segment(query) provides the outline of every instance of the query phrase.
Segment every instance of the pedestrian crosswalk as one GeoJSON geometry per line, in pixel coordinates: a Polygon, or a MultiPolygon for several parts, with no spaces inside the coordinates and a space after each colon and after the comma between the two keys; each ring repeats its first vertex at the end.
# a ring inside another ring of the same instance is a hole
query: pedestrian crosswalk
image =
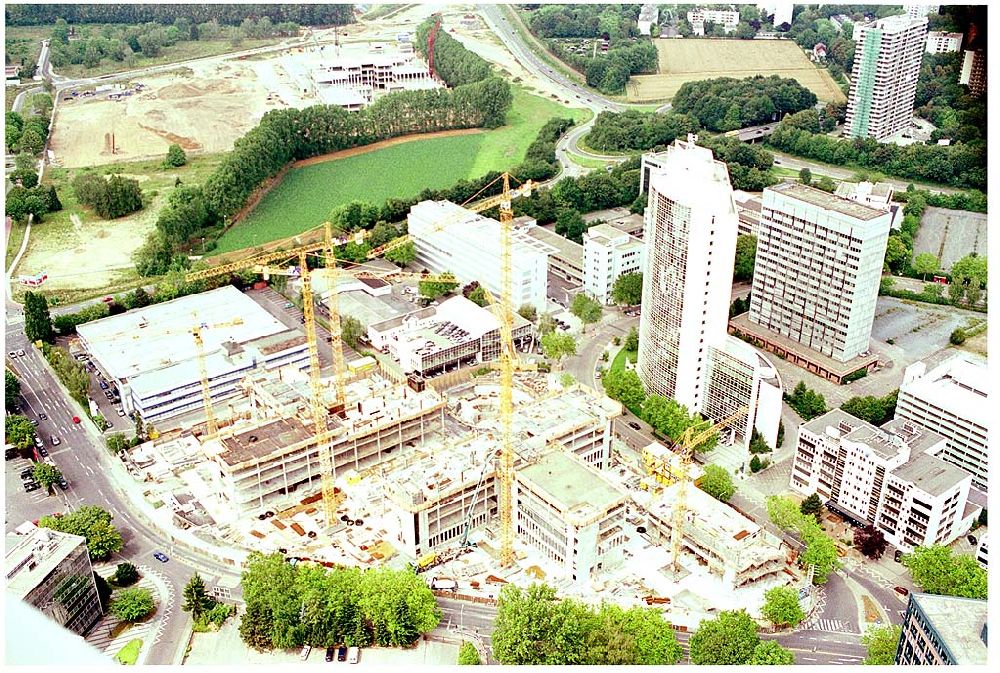
{"type": "Polygon", "coordinates": [[[843,620],[821,618],[817,618],[808,621],[804,626],[806,630],[824,631],[834,633],[857,633],[852,624],[843,620]]]}

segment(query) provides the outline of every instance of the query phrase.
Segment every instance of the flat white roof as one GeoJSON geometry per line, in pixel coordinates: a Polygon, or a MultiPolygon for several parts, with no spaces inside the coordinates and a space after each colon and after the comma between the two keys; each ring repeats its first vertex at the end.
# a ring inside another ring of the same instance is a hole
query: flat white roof
{"type": "Polygon", "coordinates": [[[904,391],[919,398],[929,400],[935,405],[952,411],[961,417],[985,427],[989,427],[989,418],[993,412],[988,398],[990,386],[988,369],[984,363],[977,362],[963,354],[958,354],[930,370],[923,376],[903,385],[904,391]]]}
{"type": "MultiPolygon", "coordinates": [[[[411,209],[408,220],[410,236],[420,239],[460,238],[491,250],[499,257],[500,223],[448,201],[433,201],[427,200],[414,205],[411,209]],[[442,229],[435,231],[434,228],[442,223],[447,223],[442,229]]],[[[511,235],[512,257],[516,260],[518,256],[539,254],[551,255],[558,252],[553,246],[533,238],[522,230],[514,230],[511,235]]]]}
{"type": "Polygon", "coordinates": [[[172,300],[81,325],[76,329],[92,355],[113,379],[126,379],[192,359],[197,357],[197,349],[189,329],[195,324],[214,325],[242,319],[242,324],[216,328],[206,327],[201,330],[206,355],[219,350],[224,342],[242,343],[288,330],[285,326],[257,303],[234,287],[228,285],[217,289],[172,300]]]}

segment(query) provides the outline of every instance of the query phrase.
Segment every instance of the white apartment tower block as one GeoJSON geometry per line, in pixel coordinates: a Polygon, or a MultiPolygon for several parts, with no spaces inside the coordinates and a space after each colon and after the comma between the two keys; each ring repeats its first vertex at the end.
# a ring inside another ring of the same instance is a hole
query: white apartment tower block
{"type": "Polygon", "coordinates": [[[885,251],[891,223],[891,214],[802,184],[788,182],[764,190],[750,306],[750,321],[840,362],[847,362],[868,350],[885,251]]]}
{"type": "Polygon", "coordinates": [[[645,214],[644,242],[646,246],[638,361],[638,372],[648,393],[670,397],[716,421],[747,407],[746,424],[734,423],[739,443],[749,443],[752,428],[757,428],[771,446],[775,441],[780,413],[780,380],[772,365],[747,344],[727,334],[727,328],[738,220],[726,164],[715,160],[710,149],[696,146],[696,136],[689,135],[687,141],[676,140],[672,147],[650,159],[649,199],[645,214]]]}
{"type": "Polygon", "coordinates": [[[938,457],[972,474],[974,486],[983,490],[987,488],[989,466],[988,445],[988,432],[991,410],[988,399],[990,384],[986,363],[961,352],[929,370],[925,362],[917,362],[906,368],[898,397],[896,416],[916,423],[945,437],[948,444],[938,457]]]}
{"type": "Polygon", "coordinates": [[[584,243],[584,291],[606,305],[612,302],[611,292],[615,282],[621,275],[642,271],[644,246],[641,240],[609,224],[600,224],[589,228],[583,235],[584,243]]]}
{"type": "Polygon", "coordinates": [[[908,127],[911,123],[917,83],[926,42],[927,17],[911,18],[901,15],[855,25],[853,38],[856,43],[856,51],[846,118],[846,125],[851,137],[871,137],[882,140],[908,127]]]}
{"type": "MultiPolygon", "coordinates": [[[[412,207],[408,217],[408,232],[414,241],[418,262],[435,273],[452,272],[463,284],[476,280],[486,287],[499,302],[501,294],[501,270],[500,225],[497,221],[483,216],[446,201],[423,201],[412,207]]],[[[556,249],[520,231],[513,231],[512,236],[512,303],[515,308],[528,304],[544,312],[546,300],[548,255],[556,253],[556,249]]]]}
{"type": "Polygon", "coordinates": [[[913,19],[920,19],[929,15],[938,13],[940,9],[940,5],[919,4],[911,4],[909,5],[904,5],[903,9],[907,17],[913,19]]]}
{"type": "Polygon", "coordinates": [[[907,553],[917,546],[949,544],[969,529],[981,510],[967,501],[972,480],[969,474],[934,456],[944,447],[944,438],[913,423],[898,418],[879,428],[837,409],[800,426],[790,485],[793,489],[805,495],[816,493],[833,508],[861,522],[876,526],[890,543],[907,553]]]}
{"type": "Polygon", "coordinates": [[[739,22],[739,12],[730,10],[718,10],[698,8],[687,12],[687,19],[692,28],[692,34],[701,36],[705,35],[705,23],[710,22],[722,25],[727,34],[735,30],[739,22]]]}

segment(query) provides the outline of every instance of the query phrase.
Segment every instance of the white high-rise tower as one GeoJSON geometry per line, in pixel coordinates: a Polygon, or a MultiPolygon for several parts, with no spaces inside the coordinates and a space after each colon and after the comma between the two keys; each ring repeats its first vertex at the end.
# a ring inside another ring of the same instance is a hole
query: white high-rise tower
{"type": "MultiPolygon", "coordinates": [[[[648,393],[670,397],[716,421],[747,407],[746,424],[736,423],[738,444],[745,447],[755,426],[772,447],[776,437],[781,407],[781,387],[775,368],[747,344],[726,334],[738,227],[738,219],[726,164],[715,160],[711,150],[696,145],[697,137],[689,134],[687,141],[678,140],[664,153],[644,156],[644,166],[649,165],[649,200],[645,215],[644,241],[646,248],[638,361],[638,372],[648,393]]],[[[739,456],[734,468],[745,463],[746,454],[739,456]]]]}

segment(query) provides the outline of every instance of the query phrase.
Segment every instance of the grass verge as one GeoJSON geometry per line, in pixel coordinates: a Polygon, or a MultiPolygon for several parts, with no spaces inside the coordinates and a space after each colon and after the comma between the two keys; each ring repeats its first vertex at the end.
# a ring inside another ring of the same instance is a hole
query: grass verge
{"type": "Polygon", "coordinates": [[[574,153],[567,153],[567,155],[573,163],[585,168],[596,169],[600,169],[613,164],[615,162],[610,162],[602,160],[589,158],[573,154],[574,153]]]}
{"type": "Polygon", "coordinates": [[[135,665],[143,643],[142,639],[132,639],[115,655],[115,660],[122,665],[135,665]]]}

